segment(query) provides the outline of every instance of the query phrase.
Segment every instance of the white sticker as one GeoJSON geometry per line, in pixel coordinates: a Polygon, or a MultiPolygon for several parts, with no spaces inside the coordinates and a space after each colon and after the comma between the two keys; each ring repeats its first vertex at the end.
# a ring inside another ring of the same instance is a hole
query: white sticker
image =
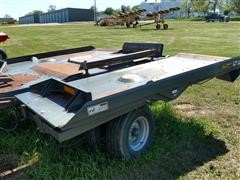
{"type": "Polygon", "coordinates": [[[172,91],[172,93],[175,97],[177,95],[178,91],[177,89],[176,89],[172,91]]]}
{"type": "Polygon", "coordinates": [[[237,60],[233,62],[233,67],[239,66],[240,64],[240,60],[237,60]]]}
{"type": "Polygon", "coordinates": [[[97,105],[93,106],[87,108],[88,114],[90,116],[91,116],[98,113],[105,111],[109,109],[108,102],[104,102],[97,105]]]}

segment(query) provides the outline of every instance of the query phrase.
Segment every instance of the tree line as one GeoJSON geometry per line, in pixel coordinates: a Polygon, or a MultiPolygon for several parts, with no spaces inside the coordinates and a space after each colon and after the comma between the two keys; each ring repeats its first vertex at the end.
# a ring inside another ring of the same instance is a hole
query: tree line
{"type": "MultiPolygon", "coordinates": [[[[186,14],[187,17],[190,17],[194,15],[194,13],[203,13],[204,15],[210,12],[214,12],[214,13],[218,10],[222,13],[226,15],[230,14],[228,13],[233,13],[237,15],[240,15],[240,0],[182,0],[181,3],[181,12],[186,14]]],[[[140,9],[140,6],[138,5],[132,7],[128,6],[122,5],[120,9],[113,9],[112,7],[108,7],[103,11],[102,12],[108,15],[116,15],[120,13],[118,12],[122,12],[124,13],[130,11],[128,10],[133,10],[140,9]]],[[[45,12],[39,10],[33,10],[25,15],[41,14],[45,12]]],[[[48,12],[54,11],[56,10],[56,6],[54,5],[50,5],[48,9],[48,12]]],[[[89,9],[95,10],[95,9],[94,5],[89,9]]],[[[12,17],[9,15],[5,15],[5,17],[12,17]]],[[[96,10],[98,12],[97,7],[96,10]]]]}
{"type": "Polygon", "coordinates": [[[240,15],[240,0],[182,0],[181,5],[181,12],[185,12],[187,15],[187,17],[193,16],[194,13],[203,13],[204,15],[210,12],[216,13],[215,12],[218,10],[222,13],[226,15],[230,14],[228,13],[233,13],[239,15],[240,15]]]}
{"type": "MultiPolygon", "coordinates": [[[[183,12],[187,14],[187,17],[193,16],[194,13],[201,13],[205,15],[210,12],[216,13],[215,12],[218,10],[222,13],[226,15],[230,14],[228,13],[233,13],[237,15],[240,15],[240,0],[182,0],[181,3],[181,12],[183,12]]],[[[130,10],[140,9],[139,5],[131,7],[122,5],[120,9],[114,9],[110,7],[108,7],[102,12],[108,15],[116,15],[120,12],[126,12],[130,10]]],[[[94,6],[90,7],[94,10],[94,6]]]]}

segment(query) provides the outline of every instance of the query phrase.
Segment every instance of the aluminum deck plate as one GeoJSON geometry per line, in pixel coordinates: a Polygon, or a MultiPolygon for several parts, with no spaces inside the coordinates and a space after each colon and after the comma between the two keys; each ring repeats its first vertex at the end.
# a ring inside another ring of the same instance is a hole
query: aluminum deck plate
{"type": "MultiPolygon", "coordinates": [[[[68,82],[69,85],[86,92],[90,92],[92,95],[92,100],[96,100],[101,98],[115,94],[131,89],[144,85],[150,81],[157,81],[162,79],[166,79],[176,75],[179,75],[183,73],[210,65],[223,60],[225,60],[228,58],[207,56],[188,54],[178,54],[178,55],[161,60],[151,62],[107,73],[74,81],[68,82]]],[[[28,92],[15,96],[20,100],[36,113],[43,117],[47,122],[55,127],[62,127],[68,123],[74,117],[74,113],[69,113],[60,105],[54,102],[49,99],[41,97],[39,95],[32,93],[28,92]]]]}
{"type": "Polygon", "coordinates": [[[207,56],[198,55],[190,54],[183,54],[183,53],[172,57],[157,61],[155,61],[140,65],[108,73],[96,76],[78,80],[70,82],[69,85],[73,86],[86,92],[91,92],[93,100],[94,100],[117,93],[140,86],[145,84],[150,81],[155,81],[166,78],[200,68],[214,63],[223,60],[228,59],[223,57],[207,56]]]}

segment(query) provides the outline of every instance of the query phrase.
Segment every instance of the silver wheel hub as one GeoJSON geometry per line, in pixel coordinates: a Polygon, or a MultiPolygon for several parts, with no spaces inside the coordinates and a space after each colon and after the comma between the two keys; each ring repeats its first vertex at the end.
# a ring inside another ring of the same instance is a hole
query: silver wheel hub
{"type": "Polygon", "coordinates": [[[141,116],[134,120],[129,130],[129,139],[128,137],[129,146],[130,146],[132,150],[137,151],[141,150],[145,145],[148,139],[149,135],[149,126],[148,121],[145,117],[141,116]]]}

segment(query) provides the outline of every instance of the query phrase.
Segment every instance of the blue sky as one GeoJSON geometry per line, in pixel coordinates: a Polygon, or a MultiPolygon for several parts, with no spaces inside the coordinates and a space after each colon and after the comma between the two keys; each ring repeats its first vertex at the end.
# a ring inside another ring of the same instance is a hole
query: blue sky
{"type": "MultiPolygon", "coordinates": [[[[93,4],[94,0],[0,0],[0,17],[2,17],[6,14],[8,14],[15,18],[17,18],[24,15],[33,10],[38,10],[47,11],[49,5],[56,5],[58,9],[66,7],[83,8],[90,8],[93,4]]],[[[140,4],[143,0],[96,0],[97,2],[97,6],[99,10],[103,10],[107,7],[120,8],[122,4],[132,6],[140,4]]]]}

